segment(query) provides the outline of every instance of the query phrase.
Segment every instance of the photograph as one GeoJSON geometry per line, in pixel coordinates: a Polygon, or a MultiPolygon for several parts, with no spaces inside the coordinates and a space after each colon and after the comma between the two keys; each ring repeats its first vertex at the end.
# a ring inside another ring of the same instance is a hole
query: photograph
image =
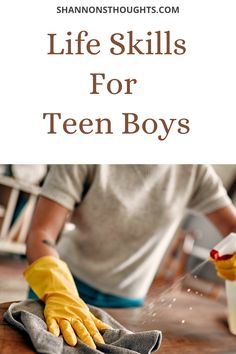
{"type": "Polygon", "coordinates": [[[233,353],[235,347],[236,321],[236,165],[181,165],[173,164],[133,165],[93,164],[26,165],[0,165],[0,281],[0,333],[1,353],[14,353],[16,345],[19,353],[90,353],[170,353],[207,353],[210,347],[212,353],[233,353]]]}

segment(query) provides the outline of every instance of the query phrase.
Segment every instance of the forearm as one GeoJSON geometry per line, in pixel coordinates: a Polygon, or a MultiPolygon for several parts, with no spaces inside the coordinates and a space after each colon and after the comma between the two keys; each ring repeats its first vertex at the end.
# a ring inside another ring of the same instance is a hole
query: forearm
{"type": "Polygon", "coordinates": [[[45,256],[51,256],[59,258],[58,252],[56,250],[55,245],[55,241],[50,238],[50,235],[41,231],[37,231],[35,232],[31,232],[31,233],[28,238],[27,243],[26,253],[28,262],[30,264],[35,261],[39,258],[45,256]]]}
{"type": "Polygon", "coordinates": [[[206,215],[209,219],[217,228],[222,235],[222,236],[226,236],[232,232],[236,232],[236,210],[234,206],[229,206],[217,210],[213,212],[206,215]]]}
{"type": "Polygon", "coordinates": [[[55,247],[56,242],[59,236],[63,229],[65,223],[69,215],[69,210],[58,204],[46,198],[41,197],[38,202],[27,239],[26,243],[27,245],[27,250],[26,252],[28,261],[30,264],[39,258],[46,256],[50,256],[59,257],[55,247]]]}

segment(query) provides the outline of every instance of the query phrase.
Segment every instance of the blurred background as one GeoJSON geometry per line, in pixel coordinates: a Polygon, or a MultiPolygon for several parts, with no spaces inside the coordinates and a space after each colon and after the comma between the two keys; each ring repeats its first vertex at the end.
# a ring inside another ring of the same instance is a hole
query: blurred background
{"type": "MultiPolygon", "coordinates": [[[[37,199],[42,185],[50,166],[46,165],[0,165],[0,303],[5,302],[25,299],[27,292],[27,285],[23,277],[22,273],[27,265],[25,254],[25,242],[37,199]]],[[[181,224],[172,243],[171,243],[158,271],[156,279],[162,290],[170,286],[187,273],[189,273],[205,260],[208,258],[209,250],[220,240],[220,236],[217,230],[202,216],[190,212],[186,212],[181,224]]],[[[211,297],[224,301],[224,284],[215,274],[214,268],[210,263],[198,270],[198,281],[193,283],[193,277],[186,277],[180,286],[194,288],[205,295],[211,297]]],[[[229,195],[235,204],[236,202],[236,165],[213,165],[214,169],[220,177],[229,195]]]]}

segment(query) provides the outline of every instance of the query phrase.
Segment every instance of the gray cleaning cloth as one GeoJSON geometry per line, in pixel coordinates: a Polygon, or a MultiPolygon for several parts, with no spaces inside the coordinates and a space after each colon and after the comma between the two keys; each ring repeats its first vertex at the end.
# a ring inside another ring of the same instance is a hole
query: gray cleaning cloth
{"type": "Polygon", "coordinates": [[[4,319],[17,328],[23,331],[27,332],[37,353],[52,354],[94,354],[98,353],[121,354],[146,354],[154,352],[159,348],[161,341],[161,332],[157,330],[133,333],[124,327],[104,311],[98,308],[91,306],[89,306],[91,312],[98,318],[106,323],[111,325],[113,329],[105,329],[102,335],[106,344],[101,344],[97,343],[97,349],[93,350],[79,340],[75,347],[71,347],[67,345],[61,336],[57,337],[48,332],[43,313],[44,304],[39,301],[26,300],[26,301],[11,304],[7,311],[4,315],[4,319]]]}

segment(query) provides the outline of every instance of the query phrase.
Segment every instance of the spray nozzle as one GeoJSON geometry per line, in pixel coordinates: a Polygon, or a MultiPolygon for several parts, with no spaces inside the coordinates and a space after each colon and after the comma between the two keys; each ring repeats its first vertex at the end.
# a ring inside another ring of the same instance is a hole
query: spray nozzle
{"type": "Polygon", "coordinates": [[[231,233],[231,234],[218,243],[214,248],[214,249],[211,250],[210,255],[214,260],[225,260],[231,258],[236,251],[236,235],[235,233],[231,233]]]}

